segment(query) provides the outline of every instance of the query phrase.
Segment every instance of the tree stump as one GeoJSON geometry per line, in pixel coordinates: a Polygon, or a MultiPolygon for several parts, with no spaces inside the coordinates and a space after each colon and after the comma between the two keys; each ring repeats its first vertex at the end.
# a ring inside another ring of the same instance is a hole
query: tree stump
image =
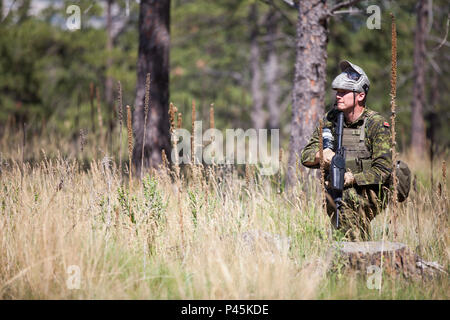
{"type": "Polygon", "coordinates": [[[402,275],[407,278],[425,276],[429,277],[439,273],[446,273],[442,267],[435,263],[426,262],[408,248],[405,244],[396,242],[380,241],[370,242],[338,242],[334,244],[332,251],[335,255],[334,264],[334,268],[338,264],[342,264],[345,271],[367,274],[368,270],[374,266],[381,268],[385,273],[393,276],[402,275]]]}

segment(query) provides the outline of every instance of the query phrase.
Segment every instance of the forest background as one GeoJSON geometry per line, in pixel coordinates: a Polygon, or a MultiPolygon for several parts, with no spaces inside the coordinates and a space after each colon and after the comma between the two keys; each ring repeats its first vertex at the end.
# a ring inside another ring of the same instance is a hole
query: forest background
{"type": "MultiPolygon", "coordinates": [[[[0,136],[7,130],[26,130],[28,137],[45,135],[67,137],[76,144],[81,128],[86,132],[95,132],[99,109],[105,124],[112,130],[117,124],[117,81],[121,81],[123,93],[123,105],[133,105],[136,92],[136,65],[138,49],[138,25],[139,5],[136,1],[0,1],[3,14],[0,28],[0,136]],[[73,31],[67,29],[66,22],[69,15],[65,8],[76,3],[81,9],[81,29],[73,31]],[[99,90],[100,109],[92,106],[93,93],[91,86],[99,90]],[[108,5],[110,16],[112,23],[108,25],[108,5]]],[[[265,128],[280,128],[281,144],[286,151],[289,141],[294,70],[297,10],[288,5],[289,1],[236,1],[172,0],[171,4],[170,83],[170,99],[183,115],[183,127],[189,129],[191,124],[190,113],[191,103],[195,100],[199,118],[206,120],[212,102],[215,109],[215,124],[218,129],[252,127],[251,112],[257,95],[263,106],[262,120],[265,128]],[[259,67],[259,77],[255,88],[254,69],[259,67]],[[258,56],[252,56],[251,45],[258,47],[258,56]]],[[[398,37],[397,135],[399,151],[405,151],[411,145],[411,106],[413,98],[413,71],[414,31],[417,19],[415,1],[377,1],[381,11],[381,29],[368,29],[366,22],[370,15],[366,10],[372,1],[362,1],[333,15],[329,22],[327,72],[326,111],[334,100],[334,93],[330,87],[331,80],[338,74],[338,62],[347,59],[363,67],[371,81],[367,106],[390,118],[390,11],[396,16],[398,37]]],[[[428,140],[434,136],[434,154],[446,153],[450,142],[448,100],[449,43],[444,38],[448,32],[448,3],[436,0],[431,2],[433,10],[427,13],[425,76],[425,104],[422,111],[426,122],[428,140]]]]}

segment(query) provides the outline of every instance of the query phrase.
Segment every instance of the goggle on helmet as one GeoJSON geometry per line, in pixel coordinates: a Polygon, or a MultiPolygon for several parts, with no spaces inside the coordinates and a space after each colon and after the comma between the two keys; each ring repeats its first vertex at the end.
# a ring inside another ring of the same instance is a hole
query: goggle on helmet
{"type": "Polygon", "coordinates": [[[348,90],[356,92],[363,92],[367,94],[370,86],[370,82],[368,78],[363,69],[356,65],[355,65],[348,61],[345,60],[340,62],[340,68],[342,72],[333,80],[332,84],[332,88],[335,90],[341,89],[348,90]]]}

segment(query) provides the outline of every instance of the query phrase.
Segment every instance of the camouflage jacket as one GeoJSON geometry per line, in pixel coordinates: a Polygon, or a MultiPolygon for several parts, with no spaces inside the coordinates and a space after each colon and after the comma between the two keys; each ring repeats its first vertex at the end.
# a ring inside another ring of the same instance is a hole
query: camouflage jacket
{"type": "MultiPolygon", "coordinates": [[[[371,110],[366,107],[361,115],[357,120],[350,124],[344,121],[344,128],[352,128],[356,129],[361,127],[366,117],[365,130],[365,144],[370,153],[370,165],[361,172],[354,174],[355,179],[357,186],[376,185],[389,183],[389,180],[392,169],[391,136],[389,125],[383,117],[376,112],[371,110]]],[[[319,128],[317,127],[314,131],[312,136],[309,142],[302,151],[301,158],[302,164],[308,167],[315,168],[319,168],[319,165],[310,166],[304,163],[309,163],[314,162],[315,156],[319,149],[319,128]]],[[[337,117],[337,110],[333,109],[324,116],[323,123],[324,128],[329,128],[335,137],[335,124],[337,117]]]]}

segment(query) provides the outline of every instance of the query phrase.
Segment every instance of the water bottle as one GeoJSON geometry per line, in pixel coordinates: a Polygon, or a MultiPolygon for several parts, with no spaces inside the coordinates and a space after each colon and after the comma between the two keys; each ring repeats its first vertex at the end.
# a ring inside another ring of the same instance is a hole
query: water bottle
{"type": "Polygon", "coordinates": [[[323,142],[323,149],[329,148],[333,150],[334,146],[334,138],[330,129],[331,128],[323,128],[322,134],[323,142]]]}

